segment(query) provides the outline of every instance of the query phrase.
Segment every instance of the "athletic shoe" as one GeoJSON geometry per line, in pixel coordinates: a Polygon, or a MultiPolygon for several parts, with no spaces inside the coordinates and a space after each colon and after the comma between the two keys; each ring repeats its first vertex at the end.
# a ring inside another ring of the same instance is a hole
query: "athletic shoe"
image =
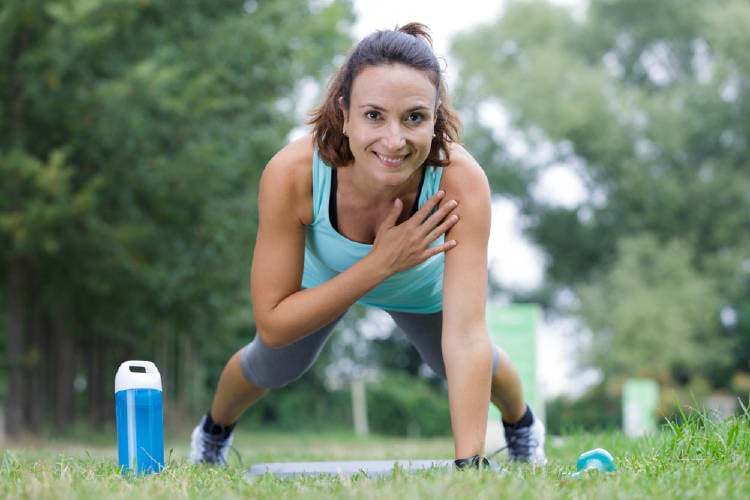
{"type": "Polygon", "coordinates": [[[512,461],[524,462],[531,463],[535,465],[545,465],[547,460],[544,452],[545,430],[543,423],[534,416],[534,421],[530,426],[520,427],[516,427],[512,425],[504,425],[504,432],[510,459],[512,461]]]}
{"type": "Polygon", "coordinates": [[[203,429],[206,417],[204,416],[201,421],[194,429],[191,436],[191,448],[189,460],[192,464],[198,464],[227,466],[227,455],[232,443],[233,436],[231,432],[225,437],[222,437],[222,433],[218,435],[210,434],[203,429]]]}

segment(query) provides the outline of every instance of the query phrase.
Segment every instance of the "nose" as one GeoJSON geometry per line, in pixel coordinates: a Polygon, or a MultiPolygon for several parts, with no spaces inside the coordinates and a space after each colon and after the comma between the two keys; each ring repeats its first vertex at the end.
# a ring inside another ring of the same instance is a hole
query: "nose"
{"type": "Polygon", "coordinates": [[[382,138],[382,142],[384,146],[392,150],[396,150],[401,148],[405,145],[406,141],[405,135],[400,122],[390,122],[385,128],[382,138]]]}

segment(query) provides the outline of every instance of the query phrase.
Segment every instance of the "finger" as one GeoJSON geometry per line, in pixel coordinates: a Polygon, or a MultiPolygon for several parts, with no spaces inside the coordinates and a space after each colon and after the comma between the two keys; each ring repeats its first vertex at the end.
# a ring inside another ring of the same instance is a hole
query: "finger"
{"type": "Polygon", "coordinates": [[[435,208],[439,204],[440,200],[444,198],[445,194],[445,190],[438,190],[435,194],[428,199],[411,218],[415,219],[421,224],[435,208]]]}
{"type": "Polygon", "coordinates": [[[423,227],[430,231],[440,225],[444,221],[450,219],[450,213],[458,206],[458,202],[455,200],[449,200],[430,214],[421,222],[423,227]]]}
{"type": "Polygon", "coordinates": [[[426,260],[438,254],[447,252],[457,246],[457,240],[448,240],[441,244],[428,247],[425,252],[425,260],[426,260]]]}
{"type": "Polygon", "coordinates": [[[426,235],[425,239],[429,245],[430,244],[441,236],[447,233],[459,220],[458,215],[452,214],[447,217],[440,223],[436,226],[426,235]]]}

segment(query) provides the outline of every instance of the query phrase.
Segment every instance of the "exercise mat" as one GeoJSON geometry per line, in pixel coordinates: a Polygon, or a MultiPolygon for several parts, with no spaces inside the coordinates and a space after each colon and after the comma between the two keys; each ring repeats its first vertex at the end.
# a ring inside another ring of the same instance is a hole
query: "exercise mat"
{"type": "Polygon", "coordinates": [[[454,470],[453,460],[443,459],[423,460],[370,460],[336,461],[283,462],[253,464],[245,476],[254,477],[270,473],[277,477],[284,478],[299,476],[316,476],[320,475],[341,476],[350,476],[361,474],[371,477],[389,476],[397,469],[408,473],[420,471],[434,470],[445,472],[454,470]]]}

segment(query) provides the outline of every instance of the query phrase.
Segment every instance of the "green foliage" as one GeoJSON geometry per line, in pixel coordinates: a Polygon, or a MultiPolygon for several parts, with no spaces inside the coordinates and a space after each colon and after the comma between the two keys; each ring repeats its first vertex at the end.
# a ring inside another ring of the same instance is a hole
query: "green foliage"
{"type": "Polygon", "coordinates": [[[618,382],[632,375],[655,378],[663,385],[671,385],[674,381],[685,382],[695,373],[710,373],[712,368],[725,367],[730,363],[730,344],[725,337],[715,335],[718,319],[715,313],[719,307],[715,283],[695,271],[691,265],[692,257],[690,248],[677,240],[663,244],[649,236],[621,239],[618,257],[607,275],[578,290],[581,305],[579,313],[593,333],[588,359],[592,366],[600,367],[607,379],[618,382]],[[710,342],[711,349],[705,349],[710,342]]]}
{"type": "Polygon", "coordinates": [[[746,28],[750,6],[741,0],[669,0],[657,3],[644,0],[593,0],[579,19],[567,10],[543,1],[512,2],[499,20],[456,38],[452,50],[461,67],[457,102],[460,109],[478,110],[487,105],[503,106],[515,133],[488,143],[487,126],[478,112],[468,113],[468,144],[476,143],[489,172],[505,171],[508,175],[490,176],[495,192],[515,199],[521,208],[527,234],[546,254],[546,281],[536,296],[550,308],[565,309],[556,299],[560,291],[581,291],[579,313],[593,340],[587,359],[610,375],[653,373],[665,381],[685,382],[693,375],[706,378],[718,386],[727,386],[731,373],[747,373],[748,334],[746,314],[750,287],[746,256],[750,255],[750,171],[747,167],[750,108],[750,58],[739,48],[749,41],[746,28]],[[534,196],[535,183],[548,167],[567,165],[579,175],[587,194],[576,206],[559,206],[534,196]],[[732,326],[718,323],[721,308],[733,309],[739,319],[732,326]],[[520,138],[530,154],[504,156],[520,138]]]}
{"type": "Polygon", "coordinates": [[[711,463],[718,462],[731,463],[743,458],[747,459],[750,448],[750,426],[748,408],[744,407],[744,413],[722,421],[705,411],[694,411],[686,413],[684,409],[680,408],[681,423],[667,422],[671,433],[664,437],[664,450],[678,460],[697,460],[711,463]]]}
{"type": "Polygon", "coordinates": [[[622,398],[620,393],[610,391],[606,384],[598,384],[579,398],[570,398],[562,395],[546,402],[545,409],[546,418],[545,423],[547,433],[551,435],[567,435],[573,432],[601,432],[621,428],[622,418],[622,398]]]}
{"type": "MultiPolygon", "coordinates": [[[[367,382],[366,389],[368,424],[371,434],[386,436],[418,437],[449,436],[451,432],[449,407],[446,390],[433,388],[429,382],[416,376],[411,376],[401,371],[386,371],[377,381],[367,382]]],[[[272,391],[257,403],[243,416],[242,425],[252,429],[260,426],[264,428],[297,432],[302,431],[338,430],[352,428],[352,405],[349,385],[333,390],[326,387],[321,378],[310,372],[289,386],[272,391]]]]}
{"type": "Polygon", "coordinates": [[[3,237],[3,247],[7,253],[18,253],[42,257],[59,253],[61,241],[54,236],[66,230],[66,226],[78,218],[86,217],[93,207],[94,189],[74,191],[71,181],[75,168],[67,162],[66,153],[62,150],[51,151],[50,156],[43,161],[16,149],[0,157],[0,177],[6,180],[0,189],[0,233],[3,237]]]}
{"type": "Polygon", "coordinates": [[[367,386],[367,401],[369,425],[373,432],[386,435],[417,437],[424,437],[449,435],[451,431],[450,416],[447,396],[444,391],[438,392],[418,377],[411,377],[398,372],[392,372],[380,378],[377,384],[367,386]]]}
{"type": "MultiPolygon", "coordinates": [[[[7,312],[24,329],[32,329],[32,310],[38,333],[8,332],[14,339],[23,338],[22,352],[37,350],[53,337],[69,343],[76,358],[68,361],[65,369],[56,369],[57,359],[50,359],[50,372],[64,380],[75,376],[76,364],[89,378],[110,379],[118,361],[130,356],[152,359],[165,368],[171,396],[189,400],[195,385],[190,378],[197,373],[218,372],[228,353],[246,339],[253,325],[247,282],[257,222],[257,186],[262,168],[300,121],[297,111],[302,85],[316,83],[330,72],[334,56],[349,48],[350,3],[344,0],[315,5],[303,0],[280,0],[275,2],[94,0],[84,2],[8,0],[0,8],[0,238],[0,282],[6,283],[10,265],[18,277],[21,310],[7,312]],[[98,372],[92,366],[92,355],[102,361],[98,372]],[[59,327],[70,331],[69,337],[53,330],[59,327]]],[[[110,407],[109,390],[88,399],[110,407]]],[[[43,367],[38,363],[27,368],[43,379],[43,367]]]]}
{"type": "Polygon", "coordinates": [[[312,373],[308,374],[286,387],[270,391],[268,395],[252,406],[243,417],[241,425],[253,428],[260,426],[265,428],[296,432],[330,430],[351,429],[352,423],[351,396],[348,390],[328,390],[321,379],[312,373]]]}

